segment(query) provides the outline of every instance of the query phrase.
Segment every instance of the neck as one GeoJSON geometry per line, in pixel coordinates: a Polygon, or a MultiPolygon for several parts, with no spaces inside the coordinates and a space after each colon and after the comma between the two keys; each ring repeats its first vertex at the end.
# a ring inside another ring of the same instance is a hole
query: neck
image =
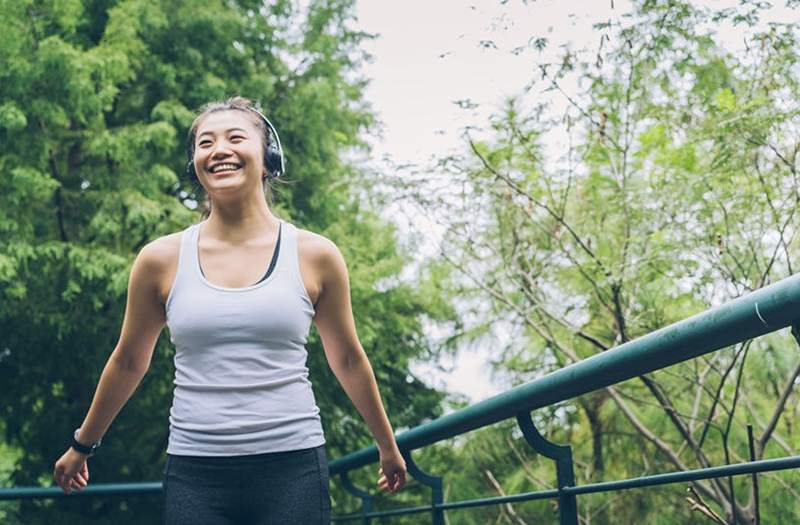
{"type": "Polygon", "coordinates": [[[276,235],[279,227],[279,220],[270,210],[263,196],[259,193],[245,202],[239,201],[227,201],[219,199],[212,201],[212,208],[203,230],[204,234],[222,240],[231,244],[241,244],[259,237],[276,235]]]}

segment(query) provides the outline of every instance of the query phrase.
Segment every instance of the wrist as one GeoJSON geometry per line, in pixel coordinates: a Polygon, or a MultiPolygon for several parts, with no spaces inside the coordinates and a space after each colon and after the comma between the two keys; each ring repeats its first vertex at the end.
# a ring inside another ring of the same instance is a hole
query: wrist
{"type": "Polygon", "coordinates": [[[380,454],[400,453],[399,448],[395,440],[393,438],[390,442],[382,443],[377,443],[377,447],[380,454]]]}
{"type": "Polygon", "coordinates": [[[80,429],[80,427],[74,431],[71,442],[70,448],[76,452],[84,456],[89,457],[94,455],[101,444],[101,440],[88,444],[82,442],[78,440],[80,429]]]}
{"type": "Polygon", "coordinates": [[[76,449],[74,446],[70,445],[69,449],[67,450],[72,454],[78,456],[82,458],[87,458],[91,456],[87,453],[82,452],[76,449]]]}

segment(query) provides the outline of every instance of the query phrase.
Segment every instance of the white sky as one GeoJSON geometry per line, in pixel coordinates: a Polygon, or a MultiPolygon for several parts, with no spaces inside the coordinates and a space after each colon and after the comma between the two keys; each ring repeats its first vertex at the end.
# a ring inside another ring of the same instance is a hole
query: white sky
{"type": "MultiPolygon", "coordinates": [[[[361,67],[361,73],[372,80],[365,95],[383,124],[383,136],[371,138],[373,153],[368,162],[376,171],[383,172],[405,164],[427,165],[433,157],[464,148],[459,138],[467,125],[485,126],[489,116],[500,109],[505,98],[520,93],[531,79],[536,64],[545,56],[527,45],[531,37],[547,37],[550,42],[545,53],[554,56],[562,50],[558,46],[572,41],[572,48],[595,48],[599,43],[600,34],[590,26],[594,23],[618,17],[630,6],[628,0],[612,0],[570,1],[536,0],[526,4],[521,0],[483,0],[467,1],[447,0],[390,2],[381,0],[359,0],[357,4],[358,28],[381,36],[363,45],[373,57],[372,62],[361,67]],[[455,101],[468,99],[476,105],[468,109],[459,108],[455,101]],[[481,46],[481,41],[493,41],[496,47],[481,46]],[[527,48],[516,55],[511,50],[519,47],[527,48]]],[[[419,364],[413,368],[425,381],[466,395],[474,402],[498,393],[505,388],[492,384],[487,363],[487,350],[462,350],[455,363],[442,363],[455,368],[452,373],[440,373],[433,365],[419,364]]],[[[732,46],[740,47],[741,35],[723,31],[720,37],[732,46]]],[[[778,8],[771,18],[785,21],[797,13],[778,8]]],[[[699,3],[716,7],[736,5],[736,0],[721,1],[707,0],[699,3]]],[[[384,209],[385,217],[403,226],[397,219],[398,209],[384,209]]],[[[422,229],[432,228],[421,221],[411,227],[422,229]]]]}
{"type": "Polygon", "coordinates": [[[373,63],[363,66],[362,70],[371,82],[366,94],[385,124],[383,140],[374,142],[376,160],[388,154],[397,162],[418,162],[457,146],[460,129],[469,124],[483,124],[488,116],[499,108],[504,97],[519,93],[530,78],[538,55],[532,48],[515,56],[510,50],[520,46],[526,47],[531,36],[548,36],[554,41],[586,35],[599,40],[599,35],[591,30],[591,23],[611,14],[620,13],[620,0],[612,13],[609,1],[574,2],[582,14],[570,17],[569,2],[533,1],[527,6],[520,0],[501,5],[499,0],[478,0],[471,2],[453,0],[386,2],[379,0],[362,0],[357,3],[358,27],[368,32],[381,34],[378,39],[367,42],[364,47],[374,58],[373,63]],[[480,105],[472,111],[461,110],[453,101],[465,99],[480,105]],[[494,41],[497,48],[483,48],[480,42],[494,41]]]}

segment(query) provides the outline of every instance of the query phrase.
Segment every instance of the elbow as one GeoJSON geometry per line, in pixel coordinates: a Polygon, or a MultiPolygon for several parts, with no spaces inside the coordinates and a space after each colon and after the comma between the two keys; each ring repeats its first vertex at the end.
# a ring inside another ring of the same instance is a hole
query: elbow
{"type": "Polygon", "coordinates": [[[149,369],[150,363],[150,358],[143,359],[124,351],[121,347],[116,347],[108,362],[119,370],[128,374],[137,375],[143,377],[149,369]]]}
{"type": "Polygon", "coordinates": [[[353,350],[348,352],[339,359],[332,362],[331,367],[337,376],[342,373],[346,374],[355,370],[359,370],[365,367],[371,367],[365,352],[359,347],[353,350]]]}

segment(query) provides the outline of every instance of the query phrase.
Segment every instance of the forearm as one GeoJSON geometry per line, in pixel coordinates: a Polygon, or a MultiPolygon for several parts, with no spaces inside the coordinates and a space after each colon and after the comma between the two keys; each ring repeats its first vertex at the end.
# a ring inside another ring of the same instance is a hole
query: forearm
{"type": "Polygon", "coordinates": [[[78,438],[81,443],[93,443],[100,439],[105,433],[118,413],[136,389],[144,375],[146,370],[132,366],[119,358],[115,351],[108,361],[102,373],[91,405],[82,425],[78,438]]]}
{"type": "Polygon", "coordinates": [[[380,450],[390,450],[396,446],[393,431],[383,406],[373,370],[366,356],[362,350],[361,357],[355,358],[347,363],[332,369],[338,380],[360,414],[373,435],[380,450]]]}

